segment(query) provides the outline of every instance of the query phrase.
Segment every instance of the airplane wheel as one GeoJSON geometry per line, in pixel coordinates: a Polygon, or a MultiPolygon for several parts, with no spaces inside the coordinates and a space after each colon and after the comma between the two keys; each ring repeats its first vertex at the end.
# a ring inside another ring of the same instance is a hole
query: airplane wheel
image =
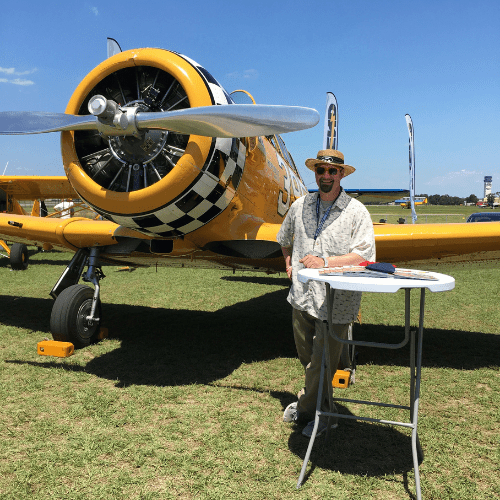
{"type": "Polygon", "coordinates": [[[27,269],[28,265],[29,255],[27,246],[23,244],[19,243],[14,243],[11,248],[10,253],[10,262],[12,270],[23,270],[27,269]]]}
{"type": "Polygon", "coordinates": [[[51,313],[50,326],[54,340],[59,341],[67,341],[73,343],[75,347],[84,347],[90,344],[96,339],[100,329],[101,305],[99,300],[97,313],[99,317],[99,322],[89,323],[86,318],[91,313],[92,302],[94,291],[91,287],[76,284],[67,288],[60,293],[55,302],[51,313]]]}

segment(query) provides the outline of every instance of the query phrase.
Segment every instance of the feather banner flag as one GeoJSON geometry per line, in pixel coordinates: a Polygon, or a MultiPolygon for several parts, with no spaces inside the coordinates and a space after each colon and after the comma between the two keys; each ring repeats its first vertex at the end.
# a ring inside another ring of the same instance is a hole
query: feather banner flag
{"type": "Polygon", "coordinates": [[[331,149],[338,150],[338,107],[336,98],[334,94],[330,92],[327,92],[326,110],[324,124],[324,134],[323,149],[331,149]]]}
{"type": "Polygon", "coordinates": [[[412,120],[410,115],[406,113],[405,117],[409,133],[409,166],[410,188],[410,197],[412,216],[412,221],[414,225],[417,221],[417,217],[415,209],[415,162],[414,139],[414,129],[412,120]]]}

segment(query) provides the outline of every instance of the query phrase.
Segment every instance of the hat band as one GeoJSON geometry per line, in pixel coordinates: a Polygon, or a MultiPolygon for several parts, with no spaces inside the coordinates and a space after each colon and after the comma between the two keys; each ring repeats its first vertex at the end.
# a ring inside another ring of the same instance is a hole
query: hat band
{"type": "Polygon", "coordinates": [[[319,156],[318,155],[317,160],[325,161],[333,163],[342,164],[342,165],[344,164],[343,160],[333,156],[319,156]]]}

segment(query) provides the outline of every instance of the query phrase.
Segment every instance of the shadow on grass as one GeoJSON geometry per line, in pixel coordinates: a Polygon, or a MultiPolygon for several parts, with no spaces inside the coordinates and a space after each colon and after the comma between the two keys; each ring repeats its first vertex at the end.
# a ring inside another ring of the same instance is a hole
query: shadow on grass
{"type": "Polygon", "coordinates": [[[235,275],[233,276],[221,276],[221,280],[233,282],[251,283],[267,285],[282,286],[289,287],[291,282],[285,275],[285,277],[267,276],[249,276],[235,275]]]}
{"type": "MultiPolygon", "coordinates": [[[[339,473],[367,476],[382,476],[386,474],[398,474],[413,471],[413,464],[411,446],[411,437],[409,432],[402,432],[395,427],[345,419],[339,419],[339,427],[331,432],[327,441],[324,436],[317,437],[310,457],[309,470],[316,467],[341,472],[339,473]]],[[[303,460],[310,440],[301,434],[303,426],[294,426],[293,431],[289,438],[289,449],[303,460]]],[[[337,403],[339,412],[348,415],[353,415],[347,408],[337,403]]]]}
{"type": "MultiPolygon", "coordinates": [[[[413,473],[413,463],[411,447],[411,437],[409,433],[403,433],[395,427],[344,419],[340,419],[338,428],[330,432],[328,440],[323,436],[317,437],[313,447],[304,479],[303,487],[316,468],[320,468],[345,474],[366,477],[382,477],[387,475],[402,474],[403,478],[403,484],[409,499],[414,500],[415,496],[411,491],[408,482],[408,473],[413,473]]],[[[296,426],[290,436],[288,444],[291,452],[295,454],[303,461],[305,457],[309,439],[301,435],[302,427],[296,426]]],[[[351,411],[336,403],[340,413],[352,415],[351,411]]],[[[395,481],[395,477],[388,477],[388,481],[395,481]]],[[[299,475],[297,471],[297,481],[299,475]]]]}
{"type": "MultiPolygon", "coordinates": [[[[296,357],[291,327],[290,306],[286,303],[287,289],[282,289],[212,312],[189,310],[174,310],[117,304],[103,305],[104,325],[110,328],[110,336],[121,339],[121,347],[92,359],[83,368],[76,365],[56,363],[58,367],[70,370],[82,370],[116,382],[118,387],[134,384],[167,386],[197,383],[207,384],[225,377],[244,363],[274,359],[280,357],[296,357]]],[[[423,365],[463,369],[471,369],[500,365],[500,336],[475,332],[436,330],[425,330],[424,336],[423,365]]],[[[45,299],[0,295],[0,323],[44,333],[50,338],[49,325],[53,301],[49,298],[45,299]]],[[[358,364],[409,365],[409,346],[395,351],[371,348],[359,348],[358,364]]],[[[403,328],[364,324],[355,327],[355,338],[398,343],[404,336],[403,328]]],[[[40,361],[39,366],[52,367],[54,363],[40,361]]]]}
{"type": "MultiPolygon", "coordinates": [[[[21,272],[29,272],[30,267],[35,267],[41,265],[61,266],[61,273],[68,264],[73,255],[73,252],[64,252],[56,250],[52,250],[47,252],[45,251],[40,252],[32,247],[28,247],[29,264],[27,270],[21,272]]],[[[6,256],[0,256],[0,267],[10,267],[10,259],[6,256]]]]}
{"type": "MultiPolygon", "coordinates": [[[[139,384],[168,386],[201,383],[206,384],[225,377],[244,363],[274,359],[278,357],[295,357],[296,353],[291,328],[291,311],[286,302],[287,290],[280,290],[213,312],[186,310],[174,310],[117,304],[107,304],[103,306],[104,325],[109,327],[111,337],[119,338],[121,347],[94,358],[83,367],[57,363],[58,368],[77,371],[81,370],[117,382],[117,386],[139,384]]],[[[0,295],[0,323],[46,333],[50,338],[49,325],[53,300],[0,295]]],[[[57,364],[50,362],[32,363],[44,367],[51,367],[57,364]]]]}
{"type": "MultiPolygon", "coordinates": [[[[428,329],[424,327],[423,340],[423,358],[422,363],[424,367],[443,367],[447,368],[471,370],[483,367],[495,367],[500,366],[500,335],[452,330],[428,329]]],[[[409,344],[402,349],[392,350],[369,347],[355,347],[358,354],[358,365],[367,364],[409,366],[409,344]]],[[[356,325],[354,329],[354,339],[390,343],[398,343],[404,339],[404,327],[368,324],[356,325]]]]}
{"type": "MultiPolygon", "coordinates": [[[[375,477],[397,474],[403,474],[403,485],[410,499],[416,499],[408,485],[408,472],[413,472],[413,461],[411,447],[411,436],[409,431],[401,432],[397,427],[346,419],[340,419],[338,429],[331,431],[327,442],[324,436],[317,436],[310,458],[303,485],[318,467],[324,469],[352,475],[375,477]]],[[[310,440],[302,435],[304,425],[284,424],[290,426],[291,433],[288,442],[289,449],[303,461],[310,440]]],[[[283,410],[292,402],[297,400],[296,395],[286,391],[270,391],[253,388],[220,384],[213,384],[217,387],[224,387],[242,391],[267,392],[274,398],[280,401],[283,410]]],[[[347,415],[354,415],[346,407],[337,402],[337,408],[340,413],[347,415]]],[[[398,481],[390,476],[389,481],[398,481]]],[[[300,470],[297,470],[297,481],[299,474],[300,470]]]]}
{"type": "Polygon", "coordinates": [[[40,257],[35,260],[36,259],[30,259],[28,269],[25,271],[29,273],[30,267],[35,267],[41,265],[46,265],[57,266],[61,268],[61,273],[63,272],[66,267],[69,263],[69,260],[61,259],[62,260],[57,260],[42,258],[40,257]]]}
{"type": "MultiPolygon", "coordinates": [[[[327,443],[324,436],[317,437],[311,454],[307,477],[312,473],[315,467],[319,467],[340,472],[344,474],[379,476],[387,474],[403,473],[413,470],[410,431],[403,432],[396,427],[347,419],[339,419],[339,427],[335,430],[331,431],[327,443]]],[[[306,454],[309,439],[301,435],[304,425],[292,425],[288,443],[289,449],[303,460],[306,454]]],[[[292,402],[297,400],[297,396],[289,392],[279,391],[270,391],[270,395],[281,402],[283,410],[292,402]]],[[[337,402],[338,412],[347,415],[354,415],[347,407],[337,402]]]]}

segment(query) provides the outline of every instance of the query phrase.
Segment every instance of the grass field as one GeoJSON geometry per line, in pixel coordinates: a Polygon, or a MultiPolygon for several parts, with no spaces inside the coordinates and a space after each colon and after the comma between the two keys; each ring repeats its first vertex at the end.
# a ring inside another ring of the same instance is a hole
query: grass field
{"type": "MultiPolygon", "coordinates": [[[[488,208],[473,206],[454,206],[432,205],[417,205],[415,208],[417,216],[417,224],[428,223],[460,223],[465,222],[468,216],[473,213],[480,212],[491,212],[492,208],[488,208]]],[[[378,222],[382,219],[386,219],[387,223],[397,223],[400,218],[406,219],[406,223],[412,223],[411,210],[405,209],[398,205],[392,206],[385,205],[373,206],[367,206],[374,222],[378,222]]]]}
{"type": "MultiPolygon", "coordinates": [[[[71,255],[53,252],[33,255],[27,272],[12,272],[0,257],[0,430],[0,499],[331,499],[414,499],[414,479],[408,430],[342,420],[326,449],[319,437],[312,455],[312,471],[299,491],[294,489],[308,442],[299,428],[282,422],[282,410],[293,401],[303,382],[303,372],[297,359],[291,332],[291,311],[286,298],[289,283],[284,276],[180,269],[140,269],[130,272],[105,267],[106,278],[102,283],[103,315],[111,336],[64,359],[37,356],[36,343],[49,336],[49,322],[52,299],[47,295],[71,255]]],[[[477,266],[449,266],[440,270],[457,278],[455,291],[426,295],[423,377],[419,419],[419,433],[425,457],[420,467],[423,499],[491,499],[500,497],[500,347],[498,295],[500,269],[477,266]]],[[[340,396],[406,404],[409,374],[407,349],[396,351],[359,348],[357,382],[340,396]]],[[[361,325],[356,325],[355,337],[395,341],[402,336],[404,293],[363,295],[361,325]]],[[[409,416],[396,410],[364,409],[360,414],[405,421],[409,416]]],[[[412,296],[413,323],[417,323],[418,294],[412,296]]],[[[341,411],[357,413],[356,406],[345,404],[341,411]]]]}

